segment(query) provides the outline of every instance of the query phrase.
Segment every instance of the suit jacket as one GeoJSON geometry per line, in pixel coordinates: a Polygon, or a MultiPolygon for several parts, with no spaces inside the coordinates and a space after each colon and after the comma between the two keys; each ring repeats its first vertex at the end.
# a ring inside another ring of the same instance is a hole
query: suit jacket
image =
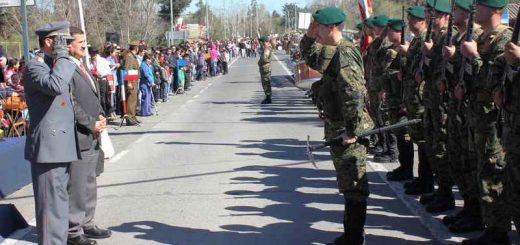
{"type": "Polygon", "coordinates": [[[103,114],[103,110],[100,103],[99,92],[99,88],[98,84],[91,75],[87,69],[84,73],[77,65],[72,78],[71,86],[71,90],[77,129],[79,146],[81,151],[89,150],[97,139],[94,138],[95,123],[98,119],[99,115],[103,114]],[[88,79],[92,79],[93,83],[88,79]]]}
{"type": "Polygon", "coordinates": [[[25,148],[25,159],[33,163],[58,163],[75,161],[79,159],[79,151],[75,126],[74,112],[70,92],[70,82],[76,66],[71,60],[65,57],[58,57],[54,62],[52,58],[45,56],[44,58],[38,57],[28,62],[24,72],[24,79],[25,95],[29,110],[30,124],[27,136],[25,148]]]}

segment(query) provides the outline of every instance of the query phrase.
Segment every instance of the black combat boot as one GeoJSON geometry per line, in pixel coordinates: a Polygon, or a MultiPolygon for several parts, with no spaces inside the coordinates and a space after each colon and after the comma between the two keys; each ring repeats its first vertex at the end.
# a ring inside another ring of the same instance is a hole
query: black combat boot
{"type": "Polygon", "coordinates": [[[394,155],[390,153],[385,153],[378,155],[374,156],[374,157],[373,161],[377,163],[386,163],[395,162],[397,161],[397,157],[394,155]]]}
{"type": "Polygon", "coordinates": [[[451,210],[455,208],[455,200],[453,194],[444,194],[438,193],[440,194],[434,195],[434,199],[426,205],[426,211],[430,213],[437,213],[446,211],[451,210]]]}
{"type": "Polygon", "coordinates": [[[364,245],[365,243],[364,224],[365,226],[366,217],[367,203],[359,201],[349,200],[345,199],[345,211],[343,224],[344,226],[344,234],[336,238],[334,242],[326,245],[364,245]]]}
{"type": "Polygon", "coordinates": [[[437,192],[433,192],[431,193],[427,193],[420,196],[419,202],[424,205],[426,205],[434,200],[436,193],[437,192]]]}
{"type": "Polygon", "coordinates": [[[409,181],[410,184],[406,186],[405,193],[407,195],[421,195],[425,194],[432,193],[434,192],[434,188],[433,184],[430,184],[426,183],[419,178],[418,177],[418,181],[410,182],[409,181]]]}
{"type": "Polygon", "coordinates": [[[495,228],[486,228],[483,234],[477,238],[464,240],[461,244],[464,245],[509,245],[512,243],[511,242],[508,236],[507,232],[499,231],[495,228]]]}
{"type": "Polygon", "coordinates": [[[468,199],[468,202],[465,201],[465,208],[466,212],[455,222],[449,225],[449,230],[454,233],[465,233],[484,230],[485,228],[482,217],[480,208],[480,204],[477,199],[468,199]]]}
{"type": "Polygon", "coordinates": [[[270,93],[269,95],[266,95],[265,99],[260,103],[262,104],[271,104],[272,102],[270,93]]]}
{"type": "Polygon", "coordinates": [[[387,176],[387,180],[392,181],[404,181],[413,179],[413,173],[411,170],[403,168],[404,167],[400,166],[392,171],[387,173],[386,178],[387,176]]]}
{"type": "Polygon", "coordinates": [[[470,205],[469,200],[467,197],[463,197],[464,201],[464,205],[462,209],[456,212],[455,214],[447,215],[444,218],[443,216],[442,223],[447,226],[448,226],[456,222],[466,215],[468,214],[469,208],[470,205]]]}

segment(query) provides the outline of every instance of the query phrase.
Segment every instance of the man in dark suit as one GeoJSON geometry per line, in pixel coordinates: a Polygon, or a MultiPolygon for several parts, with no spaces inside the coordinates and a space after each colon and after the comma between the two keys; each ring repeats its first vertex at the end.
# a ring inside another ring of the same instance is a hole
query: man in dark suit
{"type": "Polygon", "coordinates": [[[84,32],[80,29],[76,27],[70,27],[70,34],[74,39],[68,41],[69,54],[71,59],[76,65],[71,84],[71,90],[79,144],[81,152],[81,160],[73,161],[70,166],[70,178],[68,189],[70,198],[69,205],[69,229],[68,244],[75,245],[92,245],[97,243],[93,238],[97,239],[110,237],[111,231],[97,227],[94,222],[95,211],[97,200],[96,168],[98,161],[100,152],[99,135],[106,127],[106,119],[102,116],[103,110],[100,103],[99,92],[99,87],[87,69],[82,60],[86,55],[86,44],[84,32]]]}
{"type": "Polygon", "coordinates": [[[69,22],[51,22],[40,27],[35,31],[39,39],[39,43],[44,56],[39,56],[28,62],[24,72],[25,95],[29,109],[30,123],[25,146],[25,159],[31,162],[31,170],[35,202],[36,220],[36,226],[38,237],[38,244],[43,245],[65,244],[67,240],[69,197],[66,189],[69,178],[69,166],[71,162],[79,159],[79,152],[75,127],[73,106],[70,94],[70,84],[76,65],[69,59],[65,41],[69,37],[69,22]]]}

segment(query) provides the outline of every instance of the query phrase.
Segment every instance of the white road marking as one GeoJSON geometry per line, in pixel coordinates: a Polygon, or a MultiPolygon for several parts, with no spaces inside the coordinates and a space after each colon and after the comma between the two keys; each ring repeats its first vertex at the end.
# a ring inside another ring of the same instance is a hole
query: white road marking
{"type": "Polygon", "coordinates": [[[276,54],[273,53],[274,56],[277,61],[284,69],[287,73],[287,75],[292,75],[293,73],[287,68],[286,64],[285,64],[280,60],[278,58],[276,55],[276,54]]]}
{"type": "Polygon", "coordinates": [[[112,163],[114,163],[118,161],[124,156],[128,153],[128,150],[124,150],[122,151],[117,154],[112,158],[111,158],[109,162],[112,163]]]}
{"type": "Polygon", "coordinates": [[[201,95],[199,93],[198,95],[196,95],[192,98],[197,98],[201,95]]]}
{"type": "Polygon", "coordinates": [[[185,103],[191,103],[195,101],[192,99],[189,100],[185,103]]]}

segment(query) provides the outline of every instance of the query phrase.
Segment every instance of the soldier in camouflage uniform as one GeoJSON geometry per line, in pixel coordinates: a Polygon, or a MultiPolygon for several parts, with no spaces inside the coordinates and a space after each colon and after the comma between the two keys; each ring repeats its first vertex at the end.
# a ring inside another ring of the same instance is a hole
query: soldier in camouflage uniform
{"type": "Polygon", "coordinates": [[[505,79],[503,88],[499,87],[495,90],[494,102],[504,111],[504,116],[502,144],[507,164],[505,168],[504,185],[504,190],[506,197],[507,209],[508,213],[515,222],[517,232],[520,233],[519,218],[520,220],[520,209],[518,208],[520,204],[520,73],[518,72],[520,68],[520,47],[511,42],[506,45],[504,55],[505,61],[510,67],[509,71],[505,79]]]}
{"type": "MultiPolygon", "coordinates": [[[[478,187],[476,181],[477,161],[476,157],[476,152],[470,151],[468,139],[468,122],[466,117],[467,109],[467,101],[457,99],[454,95],[454,88],[459,85],[461,79],[469,80],[467,74],[460,75],[460,71],[468,67],[462,68],[463,62],[463,58],[460,52],[460,45],[465,40],[469,14],[472,3],[472,0],[456,0],[453,12],[453,23],[459,31],[452,39],[453,45],[449,47],[445,46],[443,51],[445,60],[448,62],[446,68],[446,80],[439,83],[439,89],[441,94],[448,93],[449,97],[447,105],[448,123],[448,158],[453,179],[459,189],[460,193],[464,200],[464,205],[463,209],[454,215],[448,215],[443,218],[443,223],[449,226],[450,231],[456,233],[460,233],[476,231],[484,229],[480,208],[478,187]]],[[[473,23],[473,34],[472,36],[475,40],[482,32],[481,27],[473,23]]]]}
{"type": "MultiPolygon", "coordinates": [[[[390,44],[386,37],[386,28],[389,18],[384,15],[378,15],[371,18],[374,27],[374,31],[377,37],[368,48],[366,59],[367,64],[365,66],[368,70],[367,88],[368,92],[370,113],[376,127],[381,127],[389,124],[390,122],[388,113],[386,111],[386,104],[383,104],[380,97],[381,89],[382,91],[383,76],[381,76],[385,70],[384,62],[380,62],[385,58],[387,49],[390,44]]],[[[390,132],[386,132],[378,135],[378,146],[371,152],[375,154],[374,161],[379,162],[392,162],[396,160],[398,155],[397,144],[395,135],[390,132]]]]}
{"type": "Polygon", "coordinates": [[[454,184],[449,169],[446,146],[447,136],[447,132],[445,124],[447,117],[443,98],[438,89],[437,82],[442,79],[442,73],[443,63],[442,50],[447,38],[447,26],[451,10],[448,0],[426,0],[428,11],[433,7],[435,16],[433,26],[431,42],[424,42],[423,47],[424,65],[422,77],[417,80],[424,80],[425,84],[423,90],[425,110],[423,123],[425,128],[424,135],[430,163],[437,175],[438,188],[433,194],[422,194],[420,202],[425,205],[428,212],[435,213],[450,210],[455,208],[455,202],[452,190],[454,184]]]}
{"type": "Polygon", "coordinates": [[[271,87],[271,57],[272,53],[269,41],[267,37],[262,37],[258,39],[262,43],[262,47],[260,51],[261,54],[258,63],[259,68],[261,77],[262,86],[266,97],[260,104],[271,104],[271,92],[272,94],[271,87]]]}
{"type": "MultiPolygon", "coordinates": [[[[389,111],[390,124],[395,124],[406,120],[406,116],[401,108],[403,93],[402,88],[404,88],[400,74],[401,69],[406,69],[405,64],[406,60],[405,56],[400,56],[397,50],[401,44],[402,30],[405,24],[403,20],[399,19],[392,19],[388,22],[387,37],[391,44],[386,50],[386,55],[383,61],[385,69],[381,86],[384,101],[389,111]]],[[[396,137],[397,141],[398,155],[400,166],[387,174],[387,180],[398,181],[408,180],[413,178],[413,161],[414,153],[413,144],[406,129],[400,129],[391,133],[392,137],[396,137]]]]}
{"type": "MultiPolygon", "coordinates": [[[[415,75],[419,69],[421,57],[421,48],[426,35],[426,30],[425,11],[423,6],[415,6],[407,8],[408,18],[408,25],[409,29],[414,35],[413,41],[400,46],[398,50],[401,55],[406,55],[406,65],[407,69],[404,69],[403,79],[405,85],[403,107],[408,119],[410,120],[423,118],[424,109],[423,100],[423,92],[424,82],[420,80],[420,83],[416,82],[415,75]]],[[[423,124],[418,124],[410,127],[409,130],[410,136],[413,141],[418,147],[418,155],[419,159],[418,168],[418,178],[411,182],[405,183],[405,193],[411,195],[416,195],[433,192],[433,173],[430,166],[426,152],[424,137],[424,129],[423,124]]]]}
{"type": "Polygon", "coordinates": [[[329,65],[323,73],[322,84],[320,88],[320,96],[323,100],[323,109],[325,118],[330,124],[330,130],[335,133],[327,136],[327,140],[341,135],[344,140],[342,145],[331,146],[331,154],[337,175],[338,187],[345,199],[344,234],[336,239],[334,244],[364,244],[364,225],[366,217],[367,199],[369,194],[366,170],[367,146],[368,142],[359,143],[355,135],[373,126],[365,109],[365,101],[366,93],[362,58],[358,49],[354,47],[352,43],[342,39],[341,31],[344,25],[345,15],[342,10],[334,7],[317,10],[313,15],[314,20],[311,24],[306,35],[302,38],[300,46],[302,55],[310,67],[320,67],[322,64],[315,64],[319,59],[315,58],[320,54],[316,41],[322,44],[336,46],[336,51],[329,65]]]}
{"type": "MultiPolygon", "coordinates": [[[[504,186],[503,182],[505,162],[503,156],[503,150],[499,142],[497,127],[497,117],[499,112],[493,100],[493,93],[502,77],[504,66],[497,63],[497,57],[503,56],[505,44],[511,40],[512,33],[509,27],[500,24],[501,11],[507,4],[507,0],[477,0],[476,11],[476,22],[482,26],[483,33],[478,37],[476,42],[464,42],[461,46],[461,52],[466,58],[471,59],[473,78],[466,88],[469,98],[468,116],[469,126],[470,145],[477,154],[478,160],[477,173],[480,192],[480,198],[484,222],[486,229],[482,235],[478,238],[464,241],[463,244],[510,244],[509,238],[507,234],[511,227],[510,217],[507,213],[503,192],[504,186]]],[[[455,94],[459,99],[464,96],[459,89],[455,94]]]]}

